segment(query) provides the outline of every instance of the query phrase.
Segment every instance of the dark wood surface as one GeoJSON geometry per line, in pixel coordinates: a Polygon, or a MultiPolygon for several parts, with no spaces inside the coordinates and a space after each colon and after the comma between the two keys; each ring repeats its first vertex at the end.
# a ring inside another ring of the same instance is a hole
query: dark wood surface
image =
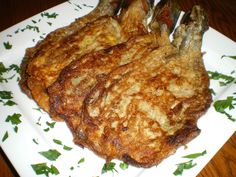
{"type": "MultiPolygon", "coordinates": [[[[236,0],[186,0],[177,0],[183,10],[185,11],[193,6],[193,5],[198,4],[202,6],[206,10],[209,15],[209,20],[210,26],[227,36],[236,42],[236,0]]],[[[27,0],[0,0],[0,31],[1,31],[31,16],[65,1],[66,0],[33,0],[35,1],[27,0]]],[[[236,132],[234,134],[207,165],[199,174],[198,177],[236,177],[236,132]]],[[[14,169],[2,151],[0,151],[0,177],[14,177],[18,176],[14,169]]]]}

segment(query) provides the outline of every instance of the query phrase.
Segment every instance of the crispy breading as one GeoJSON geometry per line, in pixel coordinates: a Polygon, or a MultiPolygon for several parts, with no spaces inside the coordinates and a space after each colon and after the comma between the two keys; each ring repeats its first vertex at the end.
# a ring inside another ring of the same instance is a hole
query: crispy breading
{"type": "MultiPolygon", "coordinates": [[[[58,114],[63,117],[75,115],[80,113],[83,102],[86,96],[90,91],[99,81],[103,79],[103,76],[107,74],[117,67],[128,63],[135,60],[146,56],[148,52],[152,51],[153,49],[161,46],[162,45],[166,45],[166,41],[164,39],[164,34],[161,38],[158,34],[152,33],[154,34],[148,34],[132,38],[127,42],[117,45],[113,47],[95,52],[86,55],[79,60],[73,62],[63,70],[58,79],[48,90],[50,98],[50,114],[53,116],[58,114]]],[[[169,38],[167,34],[165,34],[165,38],[169,38]]]]}
{"type": "MultiPolygon", "coordinates": [[[[72,23],[73,32],[68,31],[70,27],[54,32],[41,43],[40,43],[34,48],[29,49],[26,55],[27,60],[23,64],[20,84],[22,89],[30,93],[39,106],[46,111],[49,112],[49,99],[47,91],[48,87],[55,82],[61,71],[65,67],[74,60],[78,59],[82,56],[88,53],[106,48],[120,43],[126,41],[132,36],[148,32],[143,23],[146,19],[148,10],[143,7],[143,0],[138,0],[136,1],[132,1],[128,7],[123,8],[120,16],[104,16],[104,14],[111,15],[111,8],[106,8],[105,14],[100,6],[108,6],[109,2],[101,4],[97,9],[100,9],[98,13],[92,14],[82,18],[73,24],[72,23]],[[76,28],[77,24],[82,24],[81,27],[76,28]],[[129,22],[130,26],[128,27],[124,25],[129,22]],[[90,18],[92,22],[87,22],[90,18]],[[54,35],[57,39],[52,39],[54,35]],[[57,37],[58,35],[62,35],[62,37],[57,37]],[[67,35],[67,32],[72,34],[67,35]],[[78,29],[74,30],[74,28],[78,29]]],[[[60,117],[51,117],[56,120],[60,120],[60,117]]],[[[95,10],[96,13],[99,10],[95,10]]],[[[112,8],[114,12],[113,6],[112,8]]]]}
{"type": "MultiPolygon", "coordinates": [[[[75,143],[90,149],[100,156],[109,161],[115,158],[136,166],[145,167],[150,167],[159,163],[165,158],[174,153],[179,146],[184,145],[197,136],[200,132],[197,126],[197,121],[201,115],[205,113],[211,102],[211,94],[209,88],[209,79],[203,63],[201,50],[202,36],[207,27],[207,22],[205,13],[199,6],[195,6],[192,11],[192,14],[197,11],[196,19],[194,15],[187,17],[192,19],[186,24],[179,25],[172,45],[168,40],[164,45],[145,51],[139,55],[132,55],[120,53],[115,50],[111,50],[112,52],[100,57],[100,62],[106,59],[107,55],[113,55],[113,60],[125,57],[134,59],[126,64],[112,69],[109,73],[101,74],[94,72],[98,79],[85,99],[82,105],[82,110],[78,115],[74,114],[65,119],[73,134],[75,143]],[[181,31],[182,38],[177,35],[181,31]]],[[[76,78],[76,73],[72,72],[72,76],[70,81],[82,81],[76,78]]],[[[71,84],[69,87],[65,87],[66,91],[70,92],[71,84]]],[[[66,73],[67,77],[70,73],[69,69],[66,73]]]]}
{"type": "Polygon", "coordinates": [[[95,10],[94,10],[90,13],[82,17],[77,19],[69,25],[55,30],[48,34],[45,39],[38,42],[36,46],[27,49],[25,55],[24,60],[21,65],[21,76],[20,85],[23,91],[29,96],[31,96],[31,92],[27,84],[27,80],[30,74],[28,73],[27,72],[28,63],[29,63],[35,58],[40,55],[42,55],[45,53],[60,41],[78,31],[85,26],[86,26],[86,24],[96,20],[98,18],[104,16],[111,16],[115,14],[118,9],[120,3],[116,0],[100,0],[95,10]]]}

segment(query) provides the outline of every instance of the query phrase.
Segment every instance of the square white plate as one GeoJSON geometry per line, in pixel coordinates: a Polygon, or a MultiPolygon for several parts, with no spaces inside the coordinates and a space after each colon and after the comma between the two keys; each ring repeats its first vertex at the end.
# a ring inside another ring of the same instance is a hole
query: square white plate
{"type": "MultiPolygon", "coordinates": [[[[59,177],[74,176],[93,177],[98,176],[103,177],[107,176],[122,177],[151,177],[158,176],[171,177],[176,169],[178,164],[189,160],[182,157],[186,155],[206,151],[207,153],[203,156],[193,159],[194,167],[188,170],[184,170],[182,176],[187,177],[196,176],[222,146],[236,130],[236,122],[227,119],[226,115],[216,112],[213,104],[205,115],[201,117],[198,123],[200,129],[202,130],[200,135],[189,143],[186,148],[182,147],[173,155],[162,162],[157,166],[147,169],[138,168],[130,166],[124,170],[119,167],[120,161],[114,160],[116,171],[100,174],[105,161],[87,149],[83,149],[73,144],[71,134],[64,122],[56,123],[54,128],[50,128],[48,124],[53,122],[49,117],[47,113],[37,110],[38,106],[24,94],[20,90],[17,79],[20,75],[13,70],[3,75],[6,78],[17,74],[6,82],[0,83],[0,91],[11,91],[13,99],[10,99],[18,104],[11,107],[3,104],[5,103],[0,102],[0,109],[1,113],[0,124],[0,143],[1,147],[8,157],[20,176],[29,177],[38,176],[32,168],[31,164],[46,163],[48,166],[53,165],[60,171],[59,177]],[[61,154],[59,158],[55,161],[50,161],[38,153],[50,149],[57,149],[61,154]],[[6,122],[7,117],[15,114],[20,114],[21,123],[14,125],[10,122],[6,122]],[[71,147],[71,151],[63,149],[64,145],[71,147]],[[54,140],[61,140],[62,145],[57,145],[54,140]],[[19,127],[17,133],[13,130],[15,126],[19,127]],[[3,141],[3,137],[8,133],[8,138],[3,141]],[[83,158],[84,162],[77,164],[83,158]],[[49,132],[44,130],[49,128],[49,132]]],[[[50,14],[59,14],[54,18],[49,18],[40,14],[34,16],[0,33],[0,61],[7,67],[13,64],[20,65],[24,55],[25,49],[35,45],[37,41],[46,36],[49,32],[61,27],[69,24],[75,19],[88,13],[97,5],[97,1],[89,0],[74,0],[57,6],[46,11],[50,14]],[[3,43],[12,45],[12,49],[6,49],[3,43]]],[[[233,82],[224,86],[219,86],[219,80],[211,80],[211,87],[215,93],[213,97],[214,101],[220,100],[224,100],[228,97],[236,98],[236,78],[236,60],[226,57],[221,60],[221,55],[236,55],[236,43],[211,28],[204,35],[202,51],[206,52],[203,57],[207,71],[217,72],[234,78],[233,82]]],[[[235,109],[225,109],[228,113],[236,118],[236,113],[235,109]]],[[[235,99],[232,103],[236,103],[235,99]]]]}

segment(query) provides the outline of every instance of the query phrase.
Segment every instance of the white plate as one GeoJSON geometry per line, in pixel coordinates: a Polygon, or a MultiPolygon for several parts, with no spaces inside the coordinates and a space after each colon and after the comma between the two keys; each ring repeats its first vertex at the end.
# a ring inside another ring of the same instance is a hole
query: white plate
{"type": "MultiPolygon", "coordinates": [[[[51,128],[47,133],[43,130],[49,126],[45,122],[52,122],[48,115],[35,109],[38,106],[24,94],[20,90],[17,80],[18,74],[6,83],[0,83],[0,91],[12,91],[13,100],[18,105],[10,106],[4,106],[0,101],[0,109],[1,113],[0,124],[0,143],[1,147],[8,157],[20,176],[29,177],[37,176],[31,165],[46,162],[47,164],[56,166],[60,173],[58,176],[66,177],[67,176],[79,176],[88,177],[101,176],[127,177],[166,176],[171,177],[178,165],[175,165],[189,160],[181,157],[189,154],[207,151],[205,155],[193,160],[197,165],[188,170],[184,170],[182,175],[187,177],[196,176],[235,131],[236,127],[236,122],[231,121],[223,114],[217,112],[212,105],[205,115],[200,118],[198,125],[202,131],[200,135],[189,143],[186,148],[179,148],[177,152],[165,160],[157,166],[147,169],[137,168],[129,166],[127,170],[123,170],[119,167],[120,161],[114,160],[116,164],[115,168],[117,171],[100,174],[105,161],[97,156],[92,152],[86,149],[83,149],[73,144],[72,140],[72,136],[65,123],[56,123],[54,128],[51,128]],[[62,155],[55,161],[51,161],[42,156],[38,152],[50,150],[48,149],[57,149],[62,155]],[[8,115],[12,115],[15,113],[21,114],[20,120],[22,121],[18,126],[18,131],[16,134],[14,130],[15,125],[5,121],[8,115]],[[53,139],[61,140],[63,144],[73,148],[69,151],[64,150],[62,145],[54,144],[53,139]],[[8,138],[4,141],[1,140],[8,131],[8,138]],[[84,162],[78,165],[77,162],[84,157],[84,162]],[[36,140],[38,144],[32,141],[36,140]]],[[[96,7],[97,1],[92,0],[70,1],[71,3],[66,2],[46,11],[50,14],[55,13],[59,15],[55,18],[42,17],[40,13],[0,33],[0,61],[7,67],[13,64],[20,64],[26,48],[35,45],[40,38],[56,28],[67,25],[75,19],[88,13],[93,9],[90,6],[96,7]],[[31,29],[25,29],[26,25],[37,26],[39,31],[31,29]],[[2,43],[12,44],[12,48],[7,50],[2,43]]],[[[236,43],[211,28],[204,35],[202,51],[205,51],[204,60],[207,70],[212,71],[217,71],[235,78],[236,76],[232,71],[236,69],[236,61],[227,57],[222,59],[221,55],[236,55],[236,43]]],[[[214,101],[226,99],[229,96],[236,98],[236,84],[232,83],[225,86],[219,86],[219,81],[215,80],[211,80],[211,87],[215,92],[214,101]]],[[[13,70],[3,76],[8,78],[15,73],[13,70]]],[[[235,109],[227,110],[230,115],[236,115],[235,109]]]]}

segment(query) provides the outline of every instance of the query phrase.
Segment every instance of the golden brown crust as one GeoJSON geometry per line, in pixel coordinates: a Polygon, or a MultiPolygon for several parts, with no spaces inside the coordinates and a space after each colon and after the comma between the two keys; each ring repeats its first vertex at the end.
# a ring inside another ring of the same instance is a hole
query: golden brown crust
{"type": "MultiPolygon", "coordinates": [[[[68,35],[66,33],[70,31],[70,26],[52,33],[44,41],[40,43],[34,48],[28,49],[26,53],[26,59],[22,65],[22,78],[20,82],[21,87],[26,93],[31,94],[33,98],[38,104],[42,108],[49,113],[49,99],[47,89],[50,85],[54,83],[59,75],[62,69],[74,60],[78,60],[82,56],[88,53],[106,48],[120,43],[126,41],[132,36],[147,32],[142,23],[144,18],[146,17],[146,12],[142,6],[142,0],[132,2],[130,7],[122,12],[120,18],[122,18],[128,14],[130,14],[128,19],[120,20],[116,17],[104,16],[103,12],[92,14],[82,18],[72,26],[73,30],[77,23],[86,21],[91,18],[95,20],[87,23],[83,23],[84,27],[80,28],[72,33],[68,35]],[[122,23],[130,19],[130,28],[126,26],[122,28],[122,23]],[[133,14],[138,11],[137,15],[133,14]],[[57,40],[57,34],[59,35],[57,40]],[[52,39],[54,35],[55,39],[52,39]]],[[[51,117],[56,120],[60,120],[59,116],[51,117]]]]}
{"type": "Polygon", "coordinates": [[[26,70],[27,70],[28,63],[30,63],[33,59],[39,55],[48,51],[51,47],[52,46],[61,40],[69,36],[78,31],[85,26],[86,26],[86,24],[91,22],[102,16],[106,15],[111,16],[115,14],[120,3],[116,0],[111,0],[110,2],[107,0],[100,0],[98,5],[95,10],[90,13],[89,14],[77,19],[69,25],[65,27],[60,28],[48,34],[44,40],[38,42],[36,46],[27,49],[26,52],[24,59],[21,65],[21,76],[20,85],[23,91],[29,96],[31,96],[31,92],[29,88],[28,87],[27,80],[29,75],[28,74],[26,70]]]}
{"type": "Polygon", "coordinates": [[[147,35],[135,37],[129,40],[128,42],[117,45],[113,47],[88,54],[83,57],[79,60],[73,62],[63,70],[58,79],[52,86],[48,88],[50,99],[50,111],[51,115],[57,114],[67,116],[72,116],[73,114],[77,114],[81,111],[81,107],[84,99],[91,89],[111,71],[115,68],[119,66],[124,65],[132,61],[143,57],[150,51],[154,48],[164,45],[161,41],[162,39],[159,35],[153,34],[147,34],[147,35]]]}
{"type": "Polygon", "coordinates": [[[164,47],[152,51],[149,55],[141,60],[136,60],[124,66],[119,67],[112,72],[102,81],[97,84],[87,97],[83,106],[82,119],[74,130],[80,134],[75,136],[75,142],[91,149],[101,156],[109,160],[115,158],[121,159],[138,166],[149,167],[157,164],[165,158],[176,151],[177,147],[186,143],[199,134],[200,130],[197,127],[196,123],[198,119],[207,109],[211,102],[211,95],[208,88],[209,82],[204,66],[197,60],[201,60],[201,56],[185,55],[178,54],[174,48],[164,47]]]}
{"type": "MultiPolygon", "coordinates": [[[[87,95],[82,105],[82,110],[77,114],[70,115],[65,119],[73,133],[75,143],[90,149],[108,161],[114,158],[123,160],[133,165],[141,167],[150,167],[159,163],[165,158],[174,153],[178,147],[184,145],[197,136],[200,132],[197,126],[197,122],[201,115],[205,113],[212,101],[211,94],[209,90],[209,78],[204,66],[200,49],[202,38],[202,32],[194,22],[189,25],[183,25],[178,27],[189,33],[185,33],[181,39],[181,47],[177,47],[167,41],[165,45],[154,48],[139,56],[135,55],[137,58],[126,64],[112,69],[112,71],[102,76],[91,89],[87,95]]],[[[113,50],[111,55],[115,58],[120,58],[121,54],[113,50]]]]}
{"type": "Polygon", "coordinates": [[[30,59],[23,64],[23,70],[21,88],[29,91],[40,107],[48,111],[50,102],[50,115],[55,119],[63,118],[73,134],[74,142],[80,146],[88,148],[108,161],[116,158],[138,167],[150,167],[157,164],[176,151],[178,147],[184,145],[194,138],[199,135],[200,131],[197,126],[197,121],[208,109],[212,100],[209,88],[209,79],[203,63],[201,51],[202,36],[207,27],[205,15],[200,7],[195,7],[188,18],[194,18],[179,26],[175,33],[173,43],[169,42],[166,26],[162,26],[160,31],[155,29],[155,33],[147,34],[145,23],[147,11],[144,0],[132,1],[125,2],[128,8],[124,6],[119,17],[102,16],[62,39],[46,40],[34,48],[28,50],[27,54],[30,59]]]}

